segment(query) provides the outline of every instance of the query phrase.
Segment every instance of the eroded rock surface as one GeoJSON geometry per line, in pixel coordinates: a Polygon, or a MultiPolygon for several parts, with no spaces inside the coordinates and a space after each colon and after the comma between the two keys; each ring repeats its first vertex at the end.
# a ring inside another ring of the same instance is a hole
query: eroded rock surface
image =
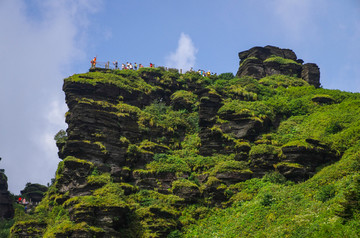
{"type": "Polygon", "coordinates": [[[254,47],[248,50],[239,53],[240,62],[240,66],[236,75],[240,77],[246,76],[250,76],[258,79],[275,74],[279,74],[293,76],[304,79],[306,81],[311,85],[313,85],[317,88],[320,87],[320,70],[316,64],[312,63],[303,64],[303,60],[297,58],[296,54],[292,50],[288,49],[282,49],[277,47],[271,46],[267,46],[263,47],[254,47]]]}

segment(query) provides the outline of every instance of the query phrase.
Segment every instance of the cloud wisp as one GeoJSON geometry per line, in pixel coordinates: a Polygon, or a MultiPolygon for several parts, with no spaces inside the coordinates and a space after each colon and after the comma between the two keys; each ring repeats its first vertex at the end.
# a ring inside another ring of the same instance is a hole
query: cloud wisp
{"type": "Polygon", "coordinates": [[[178,43],[178,46],[175,52],[172,53],[167,57],[166,62],[166,66],[184,70],[184,71],[188,70],[195,65],[196,57],[198,50],[194,45],[190,36],[184,33],[181,33],[178,43]]]}
{"type": "Polygon", "coordinates": [[[83,37],[89,24],[88,16],[98,3],[92,0],[60,1],[55,0],[47,1],[4,0],[0,2],[0,50],[1,55],[0,62],[1,73],[0,88],[0,105],[3,113],[0,119],[0,155],[3,159],[0,164],[0,168],[5,168],[10,190],[17,195],[27,182],[32,182],[46,184],[54,175],[59,161],[53,136],[61,129],[66,129],[64,115],[66,108],[62,91],[62,80],[71,70],[72,64],[78,59],[84,57],[85,53],[83,37]]]}

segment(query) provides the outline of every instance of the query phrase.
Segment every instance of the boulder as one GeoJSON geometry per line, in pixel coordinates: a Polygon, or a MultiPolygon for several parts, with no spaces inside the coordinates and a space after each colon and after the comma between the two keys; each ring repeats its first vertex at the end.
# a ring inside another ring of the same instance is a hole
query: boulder
{"type": "Polygon", "coordinates": [[[191,203],[198,201],[201,196],[200,188],[195,184],[187,180],[182,181],[180,180],[173,182],[172,187],[172,193],[175,195],[179,196],[179,197],[184,199],[184,202],[188,204],[191,203]]]}
{"type": "Polygon", "coordinates": [[[275,165],[276,169],[287,178],[298,182],[306,180],[314,175],[316,171],[316,168],[322,165],[335,162],[335,161],[339,160],[339,155],[335,152],[331,150],[325,145],[316,140],[308,139],[307,142],[313,145],[307,147],[303,146],[286,146],[282,148],[282,152],[285,157],[281,162],[275,165]]]}
{"type": "Polygon", "coordinates": [[[225,196],[225,191],[227,188],[227,186],[221,182],[218,178],[214,177],[209,177],[206,183],[202,185],[203,189],[202,188],[204,198],[212,198],[209,201],[211,205],[220,204],[228,199],[226,195],[225,196]]]}
{"type": "Polygon", "coordinates": [[[250,169],[253,173],[253,177],[260,178],[264,176],[267,173],[275,170],[275,164],[279,163],[279,159],[277,155],[264,153],[265,154],[259,154],[252,156],[250,156],[250,169]]]}
{"type": "Polygon", "coordinates": [[[267,46],[263,47],[254,47],[248,50],[239,53],[240,62],[240,66],[236,75],[236,76],[241,77],[248,76],[252,77],[256,79],[260,79],[267,76],[278,74],[293,76],[304,79],[306,81],[311,85],[313,85],[317,88],[321,87],[320,86],[320,70],[316,64],[312,63],[302,64],[305,62],[301,59],[297,59],[296,54],[292,50],[288,49],[282,49],[278,47],[272,46],[267,46]],[[277,57],[280,59],[285,59],[281,63],[275,60],[267,60],[273,57],[277,57]]]}
{"type": "Polygon", "coordinates": [[[309,83],[310,85],[314,85],[317,88],[319,88],[321,84],[320,83],[320,70],[318,66],[316,64],[312,63],[307,63],[302,66],[301,77],[303,79],[309,83]]]}
{"type": "Polygon", "coordinates": [[[236,171],[228,171],[220,172],[215,175],[216,178],[224,182],[228,185],[237,183],[239,182],[243,182],[247,180],[252,178],[253,173],[249,170],[240,170],[236,171]]]}
{"type": "Polygon", "coordinates": [[[335,103],[335,101],[331,96],[327,95],[315,95],[312,99],[312,101],[321,105],[327,105],[335,103]]]}

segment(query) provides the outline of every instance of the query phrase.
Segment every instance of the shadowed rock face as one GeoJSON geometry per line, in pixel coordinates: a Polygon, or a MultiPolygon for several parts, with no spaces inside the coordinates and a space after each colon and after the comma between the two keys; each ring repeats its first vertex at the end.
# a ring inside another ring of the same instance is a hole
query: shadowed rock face
{"type": "Polygon", "coordinates": [[[8,191],[7,177],[6,176],[4,173],[5,172],[0,172],[0,218],[11,219],[14,217],[14,210],[12,202],[13,202],[10,197],[10,193],[8,191]]]}
{"type": "Polygon", "coordinates": [[[248,50],[239,53],[240,62],[240,66],[237,73],[237,77],[250,76],[259,79],[268,76],[276,74],[280,74],[298,77],[303,79],[309,83],[310,85],[314,85],[316,88],[320,87],[320,73],[319,69],[317,65],[312,63],[303,64],[303,60],[297,58],[296,54],[292,50],[288,49],[282,49],[277,47],[271,46],[266,46],[264,47],[254,47],[248,50]],[[274,57],[278,57],[289,60],[284,62],[273,61],[269,59],[274,57]]]}

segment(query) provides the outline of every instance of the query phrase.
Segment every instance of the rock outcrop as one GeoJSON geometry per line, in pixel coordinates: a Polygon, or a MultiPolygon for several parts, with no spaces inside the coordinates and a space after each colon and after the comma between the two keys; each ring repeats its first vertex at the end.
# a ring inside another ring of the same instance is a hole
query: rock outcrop
{"type": "MultiPolygon", "coordinates": [[[[121,237],[124,231],[134,237],[166,237],[172,231],[181,229],[183,225],[179,219],[181,210],[192,204],[205,204],[209,206],[223,206],[231,196],[230,186],[255,178],[261,178],[267,173],[276,171],[290,180],[301,182],[314,175],[316,167],[336,161],[339,157],[320,141],[310,140],[305,142],[310,146],[284,146],[269,139],[263,139],[263,134],[273,131],[286,116],[277,112],[257,98],[261,93],[259,79],[268,75],[281,74],[300,77],[316,87],[320,87],[318,67],[313,64],[303,64],[293,51],[268,46],[254,48],[240,53],[241,64],[237,76],[245,78],[226,79],[216,76],[205,78],[194,72],[183,74],[158,68],[144,68],[137,71],[123,70],[92,69],[89,73],[71,76],[65,80],[63,88],[69,110],[66,115],[68,129],[56,135],[59,157],[64,160],[59,164],[54,185],[47,191],[46,206],[50,209],[66,209],[63,221],[56,232],[46,227],[46,231],[57,237],[121,237]]],[[[18,234],[23,234],[26,229],[19,223],[18,234]]],[[[38,226],[47,226],[39,221],[38,226]]]]}
{"type": "Polygon", "coordinates": [[[40,184],[37,184],[27,183],[24,189],[25,190],[19,191],[21,192],[21,196],[27,198],[28,201],[33,203],[37,203],[41,201],[44,196],[45,192],[49,189],[45,186],[40,184]]]}
{"type": "Polygon", "coordinates": [[[279,74],[293,76],[304,79],[306,81],[311,85],[313,85],[317,88],[320,87],[320,72],[318,67],[316,64],[312,63],[303,64],[303,60],[297,58],[296,54],[292,50],[288,49],[282,49],[277,47],[271,46],[267,46],[263,47],[254,47],[248,50],[239,53],[240,62],[240,66],[236,75],[240,77],[246,76],[250,76],[258,79],[275,74],[279,74]]]}
{"type": "Polygon", "coordinates": [[[10,194],[8,190],[7,178],[5,174],[3,169],[1,170],[0,171],[0,219],[3,218],[8,219],[12,219],[14,216],[13,200],[11,199],[10,194]]]}

